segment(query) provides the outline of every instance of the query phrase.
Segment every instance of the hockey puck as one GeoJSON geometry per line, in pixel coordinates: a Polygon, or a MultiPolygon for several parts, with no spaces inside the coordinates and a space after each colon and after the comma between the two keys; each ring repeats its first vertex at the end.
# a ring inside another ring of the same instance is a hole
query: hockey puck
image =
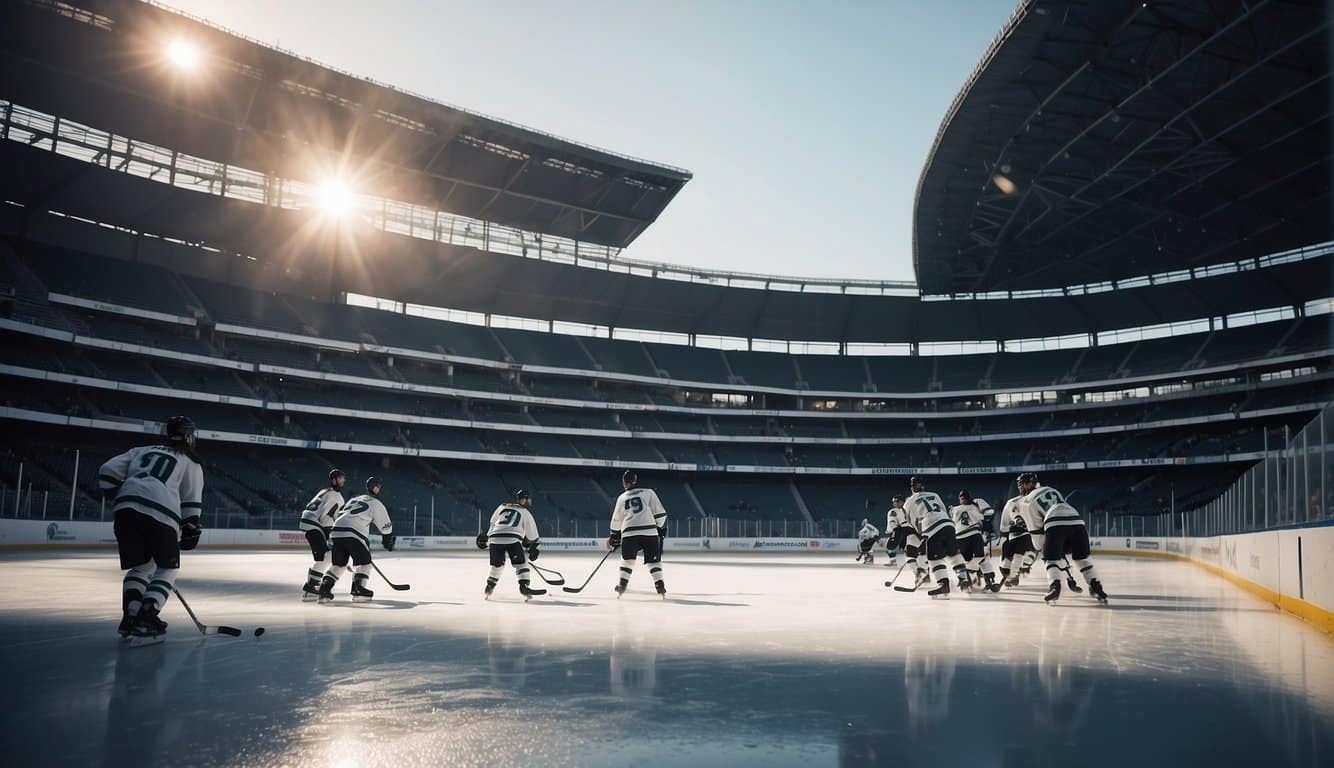
{"type": "Polygon", "coordinates": [[[254,636],[258,637],[263,635],[265,631],[265,628],[259,627],[254,630],[254,636]]]}

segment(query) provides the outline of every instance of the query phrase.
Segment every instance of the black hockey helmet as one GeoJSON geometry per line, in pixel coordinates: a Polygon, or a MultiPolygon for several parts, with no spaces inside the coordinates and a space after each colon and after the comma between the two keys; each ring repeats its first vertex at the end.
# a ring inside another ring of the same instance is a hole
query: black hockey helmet
{"type": "Polygon", "coordinates": [[[966,490],[960,490],[958,493],[958,497],[961,502],[965,504],[972,503],[973,499],[970,492],[966,490]]]}
{"type": "Polygon", "coordinates": [[[1035,484],[1039,481],[1035,472],[1023,472],[1017,477],[1016,485],[1022,485],[1026,483],[1031,483],[1035,484]]]}
{"type": "Polygon", "coordinates": [[[195,445],[196,435],[196,425],[190,418],[183,416],[172,416],[167,420],[164,433],[169,442],[179,443],[191,448],[195,445]]]}
{"type": "Polygon", "coordinates": [[[336,488],[341,487],[341,483],[337,482],[340,480],[345,480],[346,476],[342,470],[336,468],[329,471],[329,486],[336,488]]]}
{"type": "Polygon", "coordinates": [[[911,476],[909,482],[910,489],[915,493],[925,488],[924,483],[920,477],[916,476],[911,476]]]}
{"type": "Polygon", "coordinates": [[[525,489],[516,489],[513,493],[513,497],[516,502],[521,502],[525,500],[531,501],[530,493],[525,489]]]}
{"type": "Polygon", "coordinates": [[[630,469],[628,469],[623,472],[622,480],[623,486],[636,486],[638,481],[637,471],[630,469]]]}
{"type": "Polygon", "coordinates": [[[905,497],[898,495],[894,495],[891,500],[892,504],[901,504],[905,501],[905,497]]]}
{"type": "Polygon", "coordinates": [[[366,491],[373,496],[378,496],[383,483],[382,477],[377,476],[371,476],[366,479],[365,485],[366,491]]]}

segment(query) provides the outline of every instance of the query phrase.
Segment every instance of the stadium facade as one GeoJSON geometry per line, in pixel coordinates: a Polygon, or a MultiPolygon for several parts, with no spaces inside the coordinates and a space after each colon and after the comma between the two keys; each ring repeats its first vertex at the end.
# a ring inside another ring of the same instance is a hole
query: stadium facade
{"type": "Polygon", "coordinates": [[[1050,476],[1103,531],[1172,525],[1163,512],[1204,506],[1329,402],[1331,337],[1330,93],[1322,4],[1021,2],[947,112],[919,182],[913,245],[918,284],[731,274],[635,261],[620,255],[690,181],[690,172],[577,143],[370,82],[138,0],[20,0],[0,8],[0,321],[6,513],[99,515],[93,461],[180,411],[200,423],[208,481],[205,521],[234,527],[286,523],[332,464],[357,477],[381,473],[396,524],[424,533],[472,533],[477,515],[519,486],[564,531],[597,531],[624,465],[644,470],[685,533],[728,522],[758,533],[846,532],[851,520],[879,515],[910,474],[927,475],[943,495],[964,487],[998,505],[1019,470],[1050,476]],[[172,44],[191,46],[189,70],[166,54],[172,44]]]}

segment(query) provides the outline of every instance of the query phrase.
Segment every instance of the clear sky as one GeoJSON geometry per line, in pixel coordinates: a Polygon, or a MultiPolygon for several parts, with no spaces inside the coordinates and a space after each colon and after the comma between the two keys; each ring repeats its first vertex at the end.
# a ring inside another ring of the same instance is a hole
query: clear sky
{"type": "Polygon", "coordinates": [[[843,278],[912,279],[911,230],[914,191],[927,152],[947,107],[1014,6],[1016,0],[896,0],[862,1],[696,0],[651,3],[644,0],[380,0],[166,0],[169,4],[269,44],[275,44],[327,64],[457,105],[622,153],[686,168],[695,176],[654,225],[624,252],[629,257],[726,270],[843,278]]]}

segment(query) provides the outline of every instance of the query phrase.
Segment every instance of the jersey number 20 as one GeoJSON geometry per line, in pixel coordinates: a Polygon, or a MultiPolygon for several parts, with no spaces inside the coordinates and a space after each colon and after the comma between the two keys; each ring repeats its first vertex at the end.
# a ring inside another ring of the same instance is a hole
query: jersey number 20
{"type": "Polygon", "coordinates": [[[176,457],[166,453],[158,452],[147,452],[141,456],[140,467],[146,469],[135,476],[139,478],[152,477],[165,484],[178,463],[176,457]]]}

